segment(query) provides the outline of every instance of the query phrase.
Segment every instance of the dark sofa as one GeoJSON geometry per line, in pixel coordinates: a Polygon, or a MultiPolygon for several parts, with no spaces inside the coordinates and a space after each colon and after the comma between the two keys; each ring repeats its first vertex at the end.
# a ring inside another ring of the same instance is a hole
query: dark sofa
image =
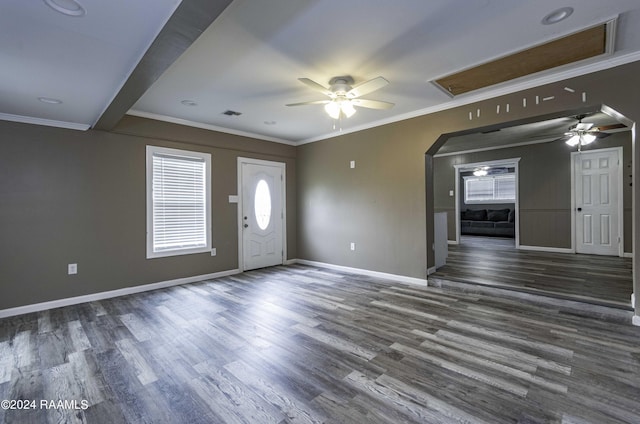
{"type": "Polygon", "coordinates": [[[515,210],[506,208],[508,209],[491,209],[469,210],[461,211],[461,235],[467,235],[501,236],[502,237],[515,237],[515,210]]]}

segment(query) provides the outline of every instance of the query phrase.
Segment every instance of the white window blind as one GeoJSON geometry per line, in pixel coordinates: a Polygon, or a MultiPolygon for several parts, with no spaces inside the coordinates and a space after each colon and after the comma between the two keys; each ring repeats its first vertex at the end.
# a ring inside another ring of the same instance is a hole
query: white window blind
{"type": "Polygon", "coordinates": [[[470,176],[464,177],[465,195],[465,203],[481,203],[504,202],[514,202],[516,197],[516,182],[514,172],[509,174],[480,176],[470,176]]]}
{"type": "Polygon", "coordinates": [[[149,210],[148,216],[147,257],[153,257],[202,252],[210,250],[210,180],[210,155],[194,152],[148,146],[147,155],[148,177],[151,181],[147,183],[149,210]]]}

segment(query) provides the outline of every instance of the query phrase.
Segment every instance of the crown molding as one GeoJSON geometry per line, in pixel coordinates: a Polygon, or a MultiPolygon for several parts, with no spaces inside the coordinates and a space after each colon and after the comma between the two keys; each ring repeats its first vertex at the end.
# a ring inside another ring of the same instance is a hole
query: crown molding
{"type": "Polygon", "coordinates": [[[69,129],[76,130],[84,131],[88,130],[90,126],[87,124],[46,119],[28,116],[0,113],[0,120],[24,123],[69,129]]]}

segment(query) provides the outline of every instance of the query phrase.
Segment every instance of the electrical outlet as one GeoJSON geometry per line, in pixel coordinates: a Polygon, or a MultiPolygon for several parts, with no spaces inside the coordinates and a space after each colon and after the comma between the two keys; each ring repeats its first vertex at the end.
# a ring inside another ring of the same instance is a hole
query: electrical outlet
{"type": "Polygon", "coordinates": [[[454,190],[450,190],[449,192],[449,196],[452,197],[454,196],[454,190]]]}
{"type": "Polygon", "coordinates": [[[215,247],[211,249],[211,256],[216,256],[217,254],[217,250],[215,247]]]}
{"type": "Polygon", "coordinates": [[[351,160],[350,163],[350,168],[353,169],[356,167],[356,163],[355,160],[351,160]]]}
{"type": "Polygon", "coordinates": [[[355,251],[356,249],[356,244],[353,242],[351,242],[350,245],[350,249],[351,251],[355,251]]]}
{"type": "Polygon", "coordinates": [[[73,264],[68,264],[68,275],[72,275],[77,274],[77,264],[75,263],[71,263],[73,264]]]}

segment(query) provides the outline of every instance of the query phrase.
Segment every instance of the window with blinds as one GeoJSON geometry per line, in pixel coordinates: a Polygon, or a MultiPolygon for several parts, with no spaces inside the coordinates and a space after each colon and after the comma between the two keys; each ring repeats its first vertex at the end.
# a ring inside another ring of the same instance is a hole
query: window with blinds
{"type": "Polygon", "coordinates": [[[211,250],[211,203],[210,199],[211,165],[210,154],[151,146],[147,146],[147,258],[206,252],[211,250]]]}
{"type": "Polygon", "coordinates": [[[514,172],[509,174],[478,176],[468,176],[464,177],[464,185],[465,189],[464,193],[465,199],[465,203],[492,203],[515,202],[516,194],[516,181],[514,172]]]}

